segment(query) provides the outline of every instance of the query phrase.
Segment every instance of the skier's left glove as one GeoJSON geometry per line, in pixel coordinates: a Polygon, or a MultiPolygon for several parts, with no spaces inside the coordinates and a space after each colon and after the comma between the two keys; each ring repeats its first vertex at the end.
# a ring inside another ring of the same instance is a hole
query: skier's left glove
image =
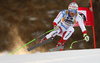
{"type": "Polygon", "coordinates": [[[86,42],[90,41],[89,40],[89,36],[86,34],[83,35],[83,36],[86,42]]]}
{"type": "Polygon", "coordinates": [[[59,30],[59,26],[55,25],[54,28],[54,30],[59,30]]]}

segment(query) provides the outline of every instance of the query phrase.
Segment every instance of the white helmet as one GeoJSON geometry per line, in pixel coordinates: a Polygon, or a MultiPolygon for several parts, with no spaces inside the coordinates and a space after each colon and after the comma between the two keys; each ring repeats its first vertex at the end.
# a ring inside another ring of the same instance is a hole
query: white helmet
{"type": "Polygon", "coordinates": [[[77,3],[73,2],[69,4],[68,9],[70,11],[75,13],[76,11],[77,13],[78,7],[77,3]]]}

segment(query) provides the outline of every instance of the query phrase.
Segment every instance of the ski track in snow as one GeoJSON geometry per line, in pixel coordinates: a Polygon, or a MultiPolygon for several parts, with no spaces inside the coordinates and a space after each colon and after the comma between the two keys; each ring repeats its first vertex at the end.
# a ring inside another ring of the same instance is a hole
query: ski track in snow
{"type": "Polygon", "coordinates": [[[73,50],[59,51],[53,52],[39,53],[32,54],[20,55],[4,55],[0,56],[0,63],[100,63],[100,49],[86,49],[82,50],[73,50]]]}

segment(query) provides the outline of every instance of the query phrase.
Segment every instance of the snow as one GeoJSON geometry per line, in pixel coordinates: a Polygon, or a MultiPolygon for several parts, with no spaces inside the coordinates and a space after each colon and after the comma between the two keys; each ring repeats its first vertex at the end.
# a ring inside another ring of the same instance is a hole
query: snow
{"type": "Polygon", "coordinates": [[[55,10],[50,10],[52,11],[47,11],[47,14],[52,14],[56,12],[55,10]]]}
{"type": "Polygon", "coordinates": [[[53,14],[57,11],[55,10],[49,10],[51,11],[47,11],[48,17],[51,17],[49,18],[53,17],[53,14]]]}
{"type": "Polygon", "coordinates": [[[10,54],[6,51],[5,51],[1,53],[0,52],[0,56],[3,55],[5,55],[10,54]]]}
{"type": "Polygon", "coordinates": [[[86,49],[82,50],[73,50],[59,51],[53,52],[39,53],[32,54],[20,55],[4,55],[0,56],[0,63],[100,63],[100,49],[86,49]]]}
{"type": "Polygon", "coordinates": [[[37,18],[35,17],[30,17],[31,22],[32,21],[37,20],[37,18]]]}

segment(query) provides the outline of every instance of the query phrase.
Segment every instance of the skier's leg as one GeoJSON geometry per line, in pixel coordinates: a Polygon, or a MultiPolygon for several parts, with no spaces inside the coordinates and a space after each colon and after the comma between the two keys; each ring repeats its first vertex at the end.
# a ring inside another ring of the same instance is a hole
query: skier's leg
{"type": "Polygon", "coordinates": [[[55,37],[60,31],[60,29],[58,30],[55,31],[55,30],[46,35],[43,39],[41,39],[39,43],[43,42],[43,41],[48,39],[52,37],[55,37]]]}
{"type": "Polygon", "coordinates": [[[74,28],[73,27],[69,27],[67,31],[63,37],[64,40],[68,40],[70,38],[74,31],[74,28]]]}
{"type": "Polygon", "coordinates": [[[56,30],[55,32],[55,30],[51,32],[45,36],[48,40],[50,37],[55,37],[59,32],[59,30],[56,30]]]}
{"type": "Polygon", "coordinates": [[[66,31],[65,31],[62,36],[62,37],[58,42],[56,46],[64,46],[64,43],[68,40],[64,40],[63,38],[66,33],[66,31]]]}
{"type": "MultiPolygon", "coordinates": [[[[64,48],[64,43],[68,40],[73,33],[74,32],[74,28],[73,27],[69,27],[71,28],[67,28],[69,29],[63,33],[62,37],[58,43],[57,46],[63,46],[64,48]]],[[[61,51],[63,50],[62,48],[61,51]]]]}

